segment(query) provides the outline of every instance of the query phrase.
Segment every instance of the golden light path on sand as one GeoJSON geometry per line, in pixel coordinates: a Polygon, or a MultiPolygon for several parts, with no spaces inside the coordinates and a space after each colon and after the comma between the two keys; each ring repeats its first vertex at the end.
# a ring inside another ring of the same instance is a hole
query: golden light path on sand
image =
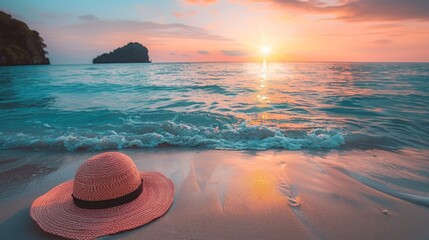
{"type": "MultiPolygon", "coordinates": [[[[423,182],[428,180],[424,173],[429,170],[427,166],[427,151],[409,149],[394,153],[380,150],[316,152],[308,153],[301,151],[250,151],[190,150],[173,148],[162,150],[130,150],[122,151],[132,157],[140,171],[156,171],[162,173],[173,181],[176,191],[173,205],[166,215],[150,224],[137,229],[112,236],[112,239],[283,239],[288,236],[294,239],[419,239],[429,234],[429,230],[426,226],[429,215],[425,200],[429,198],[424,192],[429,192],[419,184],[421,192],[413,191],[408,187],[413,179],[423,182]],[[396,179],[404,179],[404,182],[384,182],[383,176],[389,176],[396,179]],[[395,167],[400,164],[405,166],[400,172],[395,167]],[[412,158],[412,162],[403,160],[412,158]]],[[[28,214],[28,207],[34,199],[57,184],[72,179],[79,165],[94,153],[65,153],[60,156],[47,153],[35,153],[16,152],[14,165],[18,163],[43,169],[34,164],[47,164],[56,163],[56,168],[27,179],[17,180],[1,178],[1,186],[11,186],[3,190],[6,197],[0,198],[0,207],[2,211],[0,221],[0,231],[5,240],[13,236],[22,239],[29,236],[43,238],[51,237],[33,226],[28,214]]],[[[19,175],[19,169],[8,174],[19,175]]]]}

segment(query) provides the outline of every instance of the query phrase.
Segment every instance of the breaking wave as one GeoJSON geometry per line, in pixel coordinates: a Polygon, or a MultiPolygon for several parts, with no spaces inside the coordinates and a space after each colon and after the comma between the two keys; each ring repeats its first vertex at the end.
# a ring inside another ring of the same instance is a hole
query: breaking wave
{"type": "Polygon", "coordinates": [[[120,131],[110,130],[97,132],[86,129],[72,129],[62,134],[52,134],[37,135],[22,133],[11,135],[0,134],[0,149],[16,149],[27,148],[37,150],[67,150],[72,151],[135,148],[150,148],[170,146],[195,147],[212,149],[251,150],[282,149],[296,150],[303,149],[338,148],[344,141],[343,134],[337,130],[316,129],[299,132],[289,132],[273,127],[257,125],[250,125],[246,122],[237,125],[229,124],[219,127],[196,126],[191,124],[177,123],[170,121],[162,122],[140,122],[127,131],[120,131]]]}

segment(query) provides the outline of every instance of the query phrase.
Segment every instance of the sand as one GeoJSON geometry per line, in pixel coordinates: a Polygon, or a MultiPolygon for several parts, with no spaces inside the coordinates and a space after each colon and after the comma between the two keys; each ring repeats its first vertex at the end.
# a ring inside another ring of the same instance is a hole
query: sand
{"type": "MultiPolygon", "coordinates": [[[[161,172],[174,181],[176,192],[173,206],[165,216],[145,226],[129,231],[106,237],[102,239],[429,239],[429,170],[427,152],[408,150],[393,153],[380,150],[315,152],[295,151],[235,151],[164,148],[166,149],[130,150],[122,151],[132,157],[140,170],[161,172]]],[[[61,239],[55,236],[45,233],[29,218],[29,207],[34,199],[59,183],[72,179],[76,170],[83,161],[96,153],[67,153],[20,151],[0,151],[0,239],[61,239]]]]}

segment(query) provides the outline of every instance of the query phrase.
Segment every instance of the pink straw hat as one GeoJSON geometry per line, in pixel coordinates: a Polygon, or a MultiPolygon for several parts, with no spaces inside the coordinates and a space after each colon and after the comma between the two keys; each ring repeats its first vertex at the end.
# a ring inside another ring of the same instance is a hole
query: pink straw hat
{"type": "Polygon", "coordinates": [[[174,196],[174,184],[162,174],[155,172],[139,172],[134,163],[127,155],[116,152],[106,152],[92,157],[80,166],[73,180],[60,184],[35,200],[30,208],[30,215],[43,230],[50,233],[73,239],[91,239],[135,228],[150,222],[164,215],[172,204],[174,196]]]}

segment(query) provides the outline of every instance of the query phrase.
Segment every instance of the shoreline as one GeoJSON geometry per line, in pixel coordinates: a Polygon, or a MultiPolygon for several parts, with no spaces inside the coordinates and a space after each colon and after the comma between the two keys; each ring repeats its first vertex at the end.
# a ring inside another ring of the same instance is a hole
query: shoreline
{"type": "MultiPolygon", "coordinates": [[[[106,237],[110,239],[317,239],[426,239],[429,235],[429,230],[426,225],[429,218],[429,209],[425,204],[429,198],[429,169],[425,150],[405,149],[396,153],[381,150],[321,151],[293,151],[279,150],[257,151],[237,151],[166,148],[155,149],[121,150],[132,158],[140,171],[158,171],[170,178],[176,187],[174,204],[164,217],[140,228],[106,237]],[[416,204],[396,193],[418,196],[422,204],[416,204]]],[[[58,184],[71,179],[82,162],[100,152],[44,152],[1,150],[0,155],[0,209],[0,238],[36,239],[57,238],[44,232],[29,218],[29,207],[34,199],[58,184]]]]}

